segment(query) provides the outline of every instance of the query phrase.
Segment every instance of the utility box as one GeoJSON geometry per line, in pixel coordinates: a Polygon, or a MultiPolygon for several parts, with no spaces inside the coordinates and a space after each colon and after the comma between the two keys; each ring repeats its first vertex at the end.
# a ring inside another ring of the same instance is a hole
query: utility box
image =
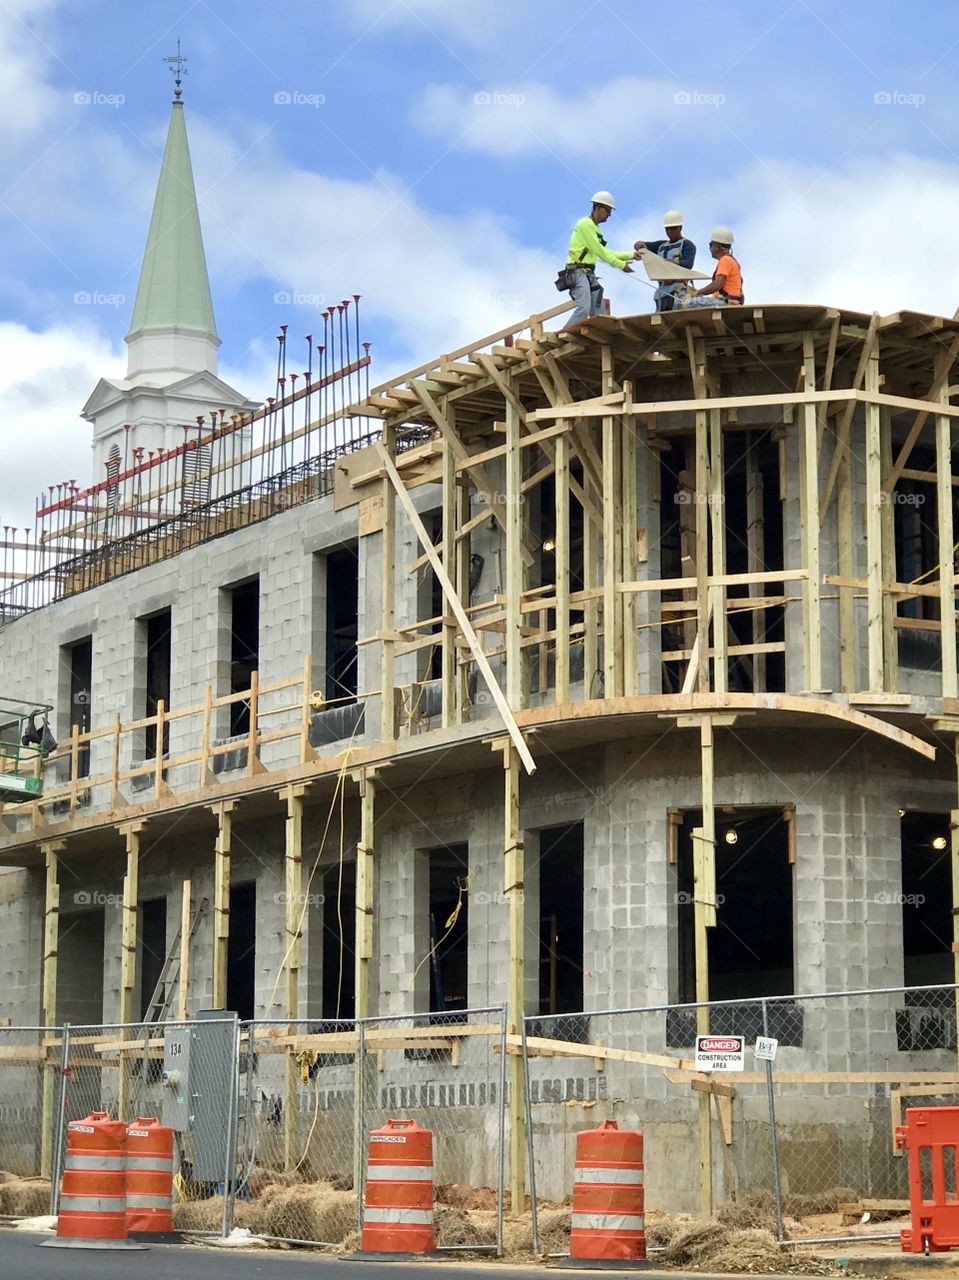
{"type": "Polygon", "coordinates": [[[192,1103],[190,1062],[192,1035],[190,1026],[177,1026],[164,1031],[164,1051],[162,1085],[162,1123],[180,1134],[191,1130],[192,1103]]]}
{"type": "Polygon", "coordinates": [[[190,1074],[192,1105],[192,1120],[191,1124],[193,1177],[194,1181],[222,1184],[226,1176],[227,1153],[233,1138],[233,1102],[236,1096],[237,1014],[224,1010],[199,1011],[191,1025],[190,1074]]]}

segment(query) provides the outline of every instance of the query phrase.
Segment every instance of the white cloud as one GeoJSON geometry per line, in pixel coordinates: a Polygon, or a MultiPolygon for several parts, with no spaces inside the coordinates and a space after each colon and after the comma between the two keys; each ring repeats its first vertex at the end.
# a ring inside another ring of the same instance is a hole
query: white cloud
{"type": "Polygon", "coordinates": [[[65,103],[67,95],[49,84],[47,74],[52,60],[50,42],[54,39],[49,23],[58,0],[5,0],[0,9],[0,117],[5,123],[0,138],[0,155],[6,157],[18,153],[52,122],[65,103]]]}
{"type": "Polygon", "coordinates": [[[438,37],[449,35],[471,44],[480,45],[501,40],[508,25],[515,22],[516,7],[512,0],[350,0],[345,7],[349,15],[366,27],[375,30],[403,25],[424,28],[438,37]]]}
{"type": "Polygon", "coordinates": [[[492,84],[476,90],[462,86],[432,85],[423,92],[413,109],[413,121],[426,132],[445,138],[471,150],[496,157],[554,155],[571,161],[618,160],[618,170],[624,169],[647,147],[663,138],[698,137],[719,124],[732,121],[731,109],[720,90],[690,89],[671,79],[625,76],[605,81],[575,97],[537,81],[492,84]]]}

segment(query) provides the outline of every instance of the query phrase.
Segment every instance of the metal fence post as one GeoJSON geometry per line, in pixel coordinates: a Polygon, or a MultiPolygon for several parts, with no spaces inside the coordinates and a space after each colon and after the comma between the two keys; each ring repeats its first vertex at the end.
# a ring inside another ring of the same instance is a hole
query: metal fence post
{"type": "Polygon", "coordinates": [[[222,1229],[222,1238],[226,1239],[232,1231],[234,1216],[236,1189],[236,1174],[238,1130],[239,1083],[240,1025],[238,1017],[234,1016],[233,1025],[233,1042],[231,1096],[228,1114],[228,1131],[226,1137],[226,1161],[224,1177],[224,1187],[222,1229]]]}
{"type": "Polygon", "coordinates": [[[526,1021],[525,1016],[520,1019],[520,1031],[523,1072],[522,1073],[525,1099],[526,1137],[531,1209],[531,1226],[533,1254],[538,1257],[540,1252],[535,1166],[535,1152],[531,1108],[531,1097],[526,1029],[526,1021]]]}
{"type": "Polygon", "coordinates": [[[59,1204],[65,1122],[67,1084],[69,1067],[69,1053],[70,1023],[65,1023],[62,1028],[61,1062],[58,1095],[55,1117],[51,1171],[51,1200],[50,1209],[51,1215],[56,1216],[59,1211],[59,1204]]]}
{"type": "Polygon", "coordinates": [[[357,1051],[356,1058],[354,1112],[355,1117],[354,1132],[354,1186],[356,1190],[356,1230],[361,1233],[363,1225],[363,1204],[365,1192],[365,1160],[364,1155],[366,1120],[365,1093],[366,1062],[365,1043],[365,1021],[357,1020],[357,1051]]]}
{"type": "MultiPolygon", "coordinates": [[[[782,1206],[781,1181],[773,1083],[772,1062],[767,1058],[765,1065],[773,1166],[777,1230],[777,1238],[781,1242],[785,1239],[782,1206]]],[[[766,1000],[762,1000],[763,1035],[769,1037],[768,1005],[766,1000]]]]}
{"type": "Polygon", "coordinates": [[[501,1015],[499,1095],[498,1130],[499,1155],[498,1162],[497,1210],[497,1256],[503,1257],[504,1245],[504,1212],[506,1169],[506,1108],[508,1032],[508,1008],[504,1003],[501,1015]]]}

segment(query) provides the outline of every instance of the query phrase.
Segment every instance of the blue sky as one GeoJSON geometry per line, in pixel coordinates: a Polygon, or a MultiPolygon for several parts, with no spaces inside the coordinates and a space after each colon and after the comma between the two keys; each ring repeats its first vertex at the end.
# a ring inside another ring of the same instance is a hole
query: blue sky
{"type": "MultiPolygon", "coordinates": [[[[162,61],[180,38],[189,61],[184,96],[220,335],[221,373],[257,399],[266,393],[277,325],[298,336],[317,328],[321,306],[358,291],[381,377],[558,301],[552,282],[572,223],[596,187],[611,187],[620,206],[607,234],[614,248],[657,234],[663,209],[678,205],[700,246],[716,221],[734,226],[750,301],[815,301],[887,312],[902,308],[952,313],[959,301],[959,269],[947,247],[959,216],[959,114],[955,109],[954,69],[959,51],[959,7],[921,0],[907,6],[883,0],[735,0],[668,7],[621,0],[327,0],[267,5],[249,0],[0,0],[0,111],[0,384],[13,417],[15,443],[0,481],[0,520],[20,515],[24,495],[55,479],[87,476],[89,429],[77,413],[99,375],[119,372],[169,111],[172,77],[162,61]]],[[[621,277],[607,281],[616,311],[648,310],[652,290],[621,277]]]]}

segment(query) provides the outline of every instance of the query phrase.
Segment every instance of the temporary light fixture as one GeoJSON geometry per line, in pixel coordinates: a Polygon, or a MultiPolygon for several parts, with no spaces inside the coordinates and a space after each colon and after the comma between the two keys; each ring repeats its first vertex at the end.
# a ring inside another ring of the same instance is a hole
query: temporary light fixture
{"type": "Polygon", "coordinates": [[[547,553],[555,551],[555,540],[551,538],[546,538],[542,544],[542,550],[547,553]]]}
{"type": "Polygon", "coordinates": [[[728,828],[724,833],[724,840],[729,845],[737,845],[739,837],[736,828],[728,828]]]}
{"type": "Polygon", "coordinates": [[[904,817],[905,815],[905,811],[903,808],[899,808],[898,813],[900,818],[904,817]]]}
{"type": "Polygon", "coordinates": [[[933,838],[932,842],[932,846],[935,850],[940,851],[944,850],[947,846],[947,840],[945,836],[940,835],[933,838]]]}

